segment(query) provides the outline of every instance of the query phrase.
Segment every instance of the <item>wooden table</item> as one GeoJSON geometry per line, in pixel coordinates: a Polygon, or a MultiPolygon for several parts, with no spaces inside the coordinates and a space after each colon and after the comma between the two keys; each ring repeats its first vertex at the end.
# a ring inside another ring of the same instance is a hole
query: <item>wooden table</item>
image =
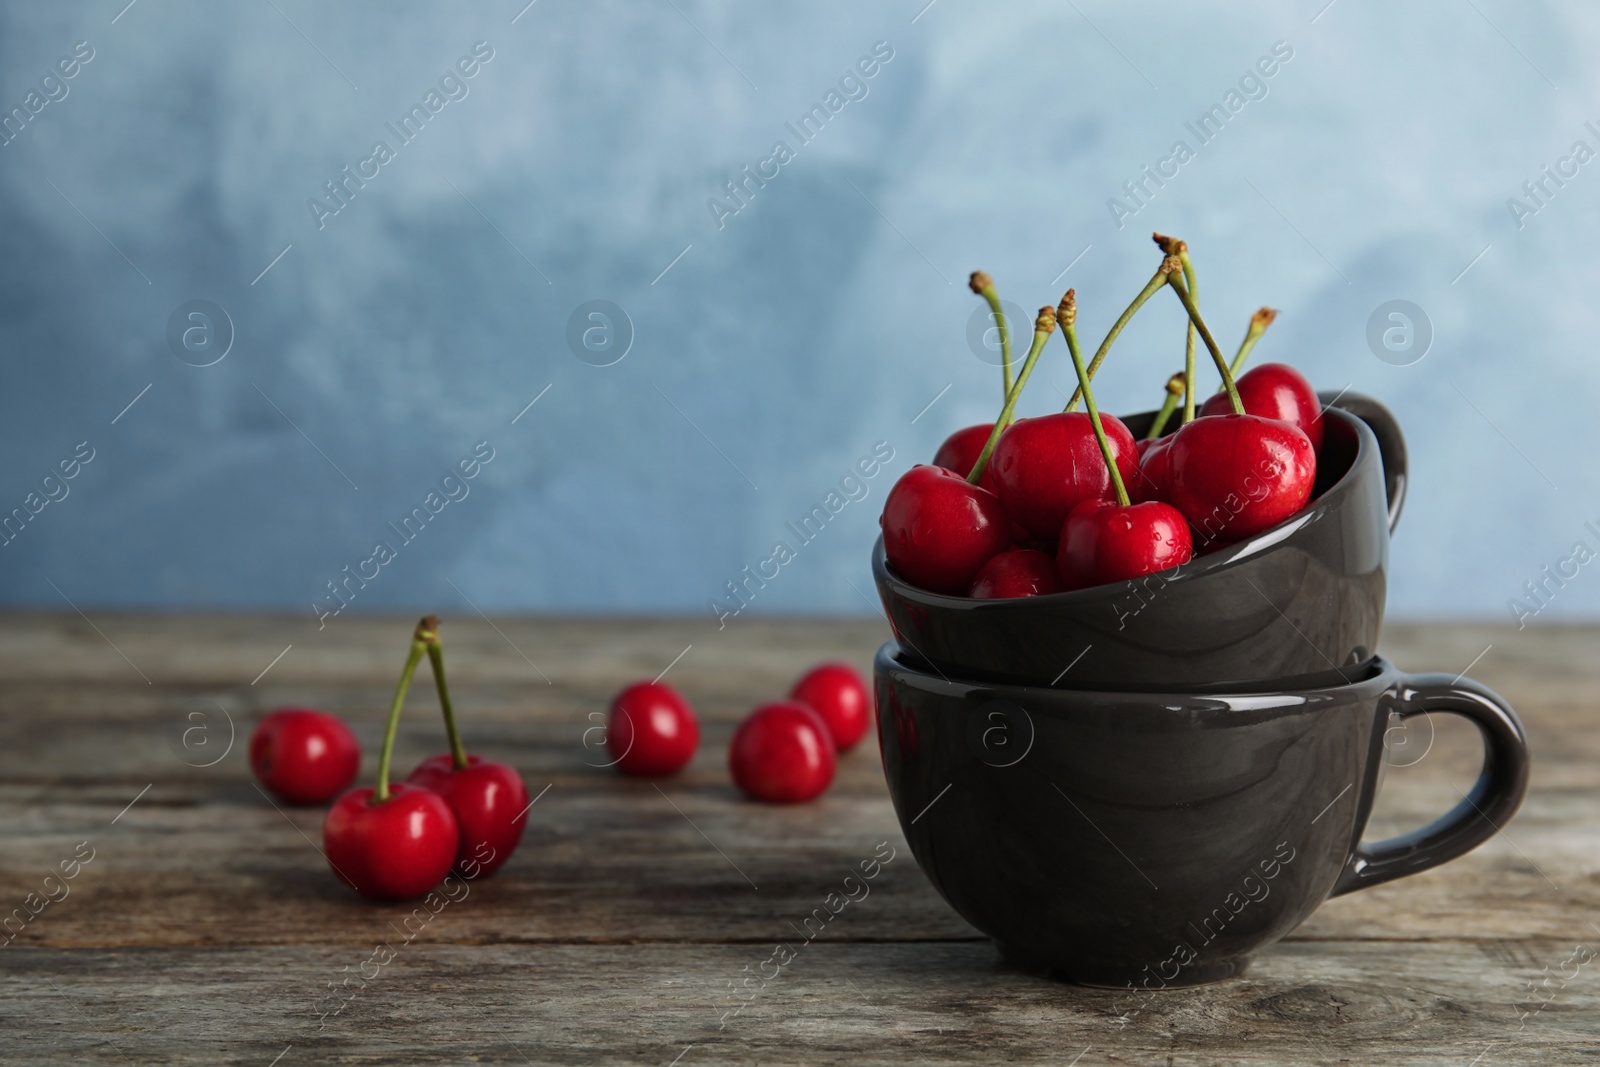
{"type": "MultiPolygon", "coordinates": [[[[538,793],[523,846],[503,871],[421,922],[409,905],[372,905],[336,884],[319,852],[321,810],[275,808],[253,784],[243,750],[256,717],[280,703],[307,703],[345,715],[363,741],[371,775],[385,708],[413,619],[339,618],[321,632],[301,618],[0,615],[0,911],[56,894],[0,953],[0,1061],[9,1064],[607,1063],[1034,1062],[1061,1064],[1570,1064],[1600,1059],[1600,743],[1600,630],[1392,625],[1387,653],[1406,668],[1471,672],[1517,705],[1532,736],[1534,783],[1510,831],[1447,867],[1330,902],[1237,981],[1163,994],[1150,1002],[1016,973],[935,895],[908,852],[891,809],[872,741],[845,759],[833,790],[814,805],[776,809],[741,801],[726,779],[725,744],[738,717],[819,658],[842,657],[866,667],[886,628],[875,621],[644,621],[447,619],[444,632],[455,693],[471,748],[514,763],[538,793]],[[605,759],[584,737],[615,688],[671,666],[669,677],[699,706],[706,736],[689,772],[657,786],[589,766],[605,759]],[[738,1012],[733,983],[753,972],[881,841],[897,851],[864,900],[851,905],[738,1012]],[[44,877],[91,850],[69,883],[44,877]],[[393,962],[371,962],[385,944],[393,962]]],[[[1477,770],[1476,734],[1444,718],[1388,776],[1374,829],[1388,834],[1445,811],[1477,770]]],[[[403,769],[442,746],[430,682],[419,678],[395,762],[403,769]]]]}

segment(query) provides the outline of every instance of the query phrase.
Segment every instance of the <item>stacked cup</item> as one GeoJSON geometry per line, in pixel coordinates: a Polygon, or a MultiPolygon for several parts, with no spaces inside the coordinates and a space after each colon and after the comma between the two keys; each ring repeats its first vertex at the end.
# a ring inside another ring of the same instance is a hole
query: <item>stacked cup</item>
{"type": "MultiPolygon", "coordinates": [[[[1346,393],[1325,398],[1325,430],[1313,500],[1301,513],[1257,536],[1173,569],[1109,586],[1010,600],[965,599],[928,593],[890,571],[880,539],[872,568],[895,638],[880,649],[875,666],[880,747],[895,809],[917,860],[948,903],[1019,963],[1088,984],[1152,988],[1208,982],[1243,972],[1252,953],[1286,935],[1326,898],[1445,863],[1489,838],[1515,812],[1527,785],[1527,752],[1522,726],[1506,702],[1471,679],[1402,673],[1375,653],[1385,605],[1388,543],[1406,491],[1405,445],[1393,415],[1372,399],[1346,393]],[[1386,732],[1399,720],[1430,712],[1458,713],[1480,727],[1485,751],[1483,771],[1464,800],[1430,826],[1403,837],[1367,844],[1360,841],[1381,779],[1386,732]]],[[[1152,415],[1123,419],[1138,438],[1152,415]]]]}

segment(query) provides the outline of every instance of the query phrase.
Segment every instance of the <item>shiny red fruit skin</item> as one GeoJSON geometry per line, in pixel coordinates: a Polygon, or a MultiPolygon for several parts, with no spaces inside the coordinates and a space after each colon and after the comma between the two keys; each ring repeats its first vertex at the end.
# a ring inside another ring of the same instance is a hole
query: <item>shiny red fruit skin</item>
{"type": "Polygon", "coordinates": [[[1056,562],[1063,582],[1068,589],[1080,589],[1129,580],[1186,563],[1194,556],[1189,527],[1182,514],[1171,505],[1157,501],[1120,506],[1112,502],[1088,501],[1077,507],[1064,525],[1056,562]]]}
{"type": "MultiPolygon", "coordinates": [[[[950,470],[964,478],[968,475],[992,432],[993,423],[969,426],[954,432],[942,443],[933,460],[933,465],[950,470]]],[[[997,492],[992,470],[987,467],[978,484],[992,492],[997,492]]]]}
{"type": "Polygon", "coordinates": [[[1231,415],[1198,417],[1178,431],[1170,448],[1169,499],[1195,529],[1195,543],[1208,545],[1215,540],[1235,542],[1277,525],[1302,509],[1309,500],[1315,479],[1316,457],[1310,441],[1300,429],[1285,422],[1257,415],[1231,415]]]}
{"type": "MultiPolygon", "coordinates": [[[[1032,537],[1042,541],[1055,541],[1072,509],[1086,499],[1114,499],[1112,482],[1087,413],[1073,412],[1019,420],[1004,432],[991,459],[1004,511],[1032,537]]],[[[1125,485],[1137,478],[1138,456],[1135,440],[1124,424],[1114,416],[1101,413],[1101,422],[1125,485]]]]}
{"type": "Polygon", "coordinates": [[[1139,441],[1140,460],[1138,473],[1132,481],[1125,484],[1131,500],[1136,503],[1167,500],[1167,482],[1169,474],[1171,435],[1152,441],[1139,441]]]}
{"type": "Polygon", "coordinates": [[[675,774],[690,762],[697,749],[700,735],[697,719],[691,706],[672,686],[660,682],[640,682],[625,688],[611,702],[605,740],[618,770],[631,776],[658,777],[675,774]]]}
{"type": "Polygon", "coordinates": [[[880,520],[888,564],[907,581],[929,591],[963,597],[984,562],[1010,546],[1009,521],[997,497],[982,487],[969,484],[958,474],[937,466],[917,465],[902,475],[889,492],[880,520]]]}
{"type": "Polygon", "coordinates": [[[449,752],[427,758],[407,776],[406,783],[433,791],[443,797],[457,819],[459,838],[454,870],[467,879],[489,876],[509,859],[519,843],[525,830],[528,795],[525,783],[516,770],[503,762],[489,761],[469,753],[467,768],[456,770],[449,752]]]}
{"type": "MultiPolygon", "coordinates": [[[[1288,422],[1306,434],[1316,452],[1320,453],[1324,432],[1321,403],[1311,383],[1293,367],[1280,363],[1264,363],[1253,368],[1237,378],[1236,384],[1246,413],[1288,422]]],[[[1199,412],[1203,415],[1224,415],[1232,412],[1231,402],[1225,392],[1208,398],[1199,412]]]]}
{"type": "Polygon", "coordinates": [[[1053,558],[1045,552],[1032,549],[1013,549],[992,558],[979,573],[969,592],[970,597],[980,599],[1006,599],[1058,593],[1064,590],[1053,558]]]}
{"type": "Polygon", "coordinates": [[[729,768],[735,784],[751,798],[771,803],[798,803],[811,800],[823,793],[834,778],[836,763],[834,745],[826,724],[815,710],[799,702],[785,701],[763,705],[755,709],[738,728],[729,745],[729,768]]]}
{"type": "Polygon", "coordinates": [[[456,819],[445,799],[432,791],[404,783],[394,783],[389,801],[373,805],[374,788],[362,787],[345,792],[330,808],[323,827],[323,848],[335,875],[362,895],[376,900],[404,900],[424,895],[449,873],[458,853],[459,834],[456,819]]]}
{"type": "Polygon", "coordinates": [[[249,747],[250,766],[263,786],[278,798],[292,804],[312,805],[325,803],[349,787],[359,771],[361,754],[358,740],[341,719],[330,714],[306,708],[283,708],[269,714],[254,728],[249,747]]]}
{"type": "Polygon", "coordinates": [[[872,713],[872,699],[860,674],[848,664],[834,662],[821,664],[809,671],[796,682],[789,694],[789,699],[803,704],[815,710],[828,727],[836,751],[842,753],[854,747],[866,733],[872,713]]]}

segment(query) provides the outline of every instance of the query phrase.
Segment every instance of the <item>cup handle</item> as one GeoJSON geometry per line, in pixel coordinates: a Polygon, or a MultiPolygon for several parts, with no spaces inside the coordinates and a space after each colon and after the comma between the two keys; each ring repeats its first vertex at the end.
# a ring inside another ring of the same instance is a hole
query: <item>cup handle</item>
{"type": "Polygon", "coordinates": [[[1337,394],[1329,392],[1318,394],[1324,405],[1337,407],[1359,418],[1368,425],[1377,439],[1384,470],[1390,533],[1394,531],[1400,517],[1408,484],[1407,452],[1404,436],[1396,419],[1386,407],[1370,397],[1346,391],[1337,394]]]}
{"type": "Polygon", "coordinates": [[[1436,822],[1411,833],[1370,844],[1357,844],[1330,896],[1336,896],[1432,868],[1468,852],[1499,831],[1520,806],[1528,783],[1528,756],[1524,729],[1513,709],[1493,691],[1471,679],[1456,680],[1445,674],[1404,675],[1389,692],[1402,721],[1423,713],[1444,712],[1461,715],[1478,725],[1484,745],[1484,762],[1479,777],[1464,799],[1436,822]]]}

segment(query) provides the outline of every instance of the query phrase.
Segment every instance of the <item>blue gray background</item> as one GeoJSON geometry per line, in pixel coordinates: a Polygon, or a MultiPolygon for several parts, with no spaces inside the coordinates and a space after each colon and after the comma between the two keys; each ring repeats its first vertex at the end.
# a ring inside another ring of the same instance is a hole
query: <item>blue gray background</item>
{"type": "MultiPolygon", "coordinates": [[[[7,253],[0,262],[0,512],[16,507],[83,440],[96,457],[0,554],[0,600],[17,607],[279,609],[313,616],[312,603],[484,439],[496,457],[357,597],[350,610],[476,605],[488,611],[699,612],[882,440],[897,457],[758,597],[752,612],[871,612],[867,555],[887,485],[953,428],[993,416],[999,375],[967,347],[968,270],[989,269],[1007,298],[1030,310],[1077,286],[1086,334],[1096,337],[1153,269],[1152,228],[1186,237],[1201,271],[1202,304],[1227,345],[1260,303],[1282,310],[1257,357],[1293,361],[1322,388],[1363,390],[1392,405],[1409,433],[1415,485],[1394,548],[1393,615],[1511,617],[1506,602],[1581,539],[1600,549],[1593,398],[1600,385],[1596,244],[1600,161],[1587,162],[1521,221],[1507,203],[1582,140],[1598,151],[1600,8],[1491,0],[1399,5],[1350,0],[1239,4],[884,2],[769,6],[695,0],[441,4],[101,0],[76,5],[7,2],[0,17],[0,106],[14,108],[79,40],[95,56],[0,154],[7,253]],[[204,368],[179,360],[166,339],[173,310],[200,298],[225,308],[237,336],[224,360],[204,368]],[[1423,308],[1433,336],[1425,357],[1402,367],[1378,359],[1366,340],[1374,309],[1399,298],[1423,308]],[[595,299],[623,308],[634,335],[625,359],[577,358],[566,339],[574,310],[595,299]],[[386,130],[481,40],[494,58],[403,148],[386,130]],[[894,56],[808,145],[786,131],[879,41],[894,56]],[[1281,40],[1294,54],[1206,145],[1186,129],[1281,40]],[[382,138],[396,155],[320,230],[306,202],[382,138]],[[796,155],[720,229],[707,202],[782,138],[796,155]],[[1120,228],[1107,202],[1182,138],[1197,153],[1120,228]]],[[[1180,359],[1180,316],[1165,301],[1129,330],[1103,380],[1104,407],[1149,408],[1180,359]]],[[[1600,564],[1561,588],[1539,620],[1600,612],[1600,564]]],[[[1058,408],[1071,371],[1055,347],[1022,408],[1058,408]]]]}

